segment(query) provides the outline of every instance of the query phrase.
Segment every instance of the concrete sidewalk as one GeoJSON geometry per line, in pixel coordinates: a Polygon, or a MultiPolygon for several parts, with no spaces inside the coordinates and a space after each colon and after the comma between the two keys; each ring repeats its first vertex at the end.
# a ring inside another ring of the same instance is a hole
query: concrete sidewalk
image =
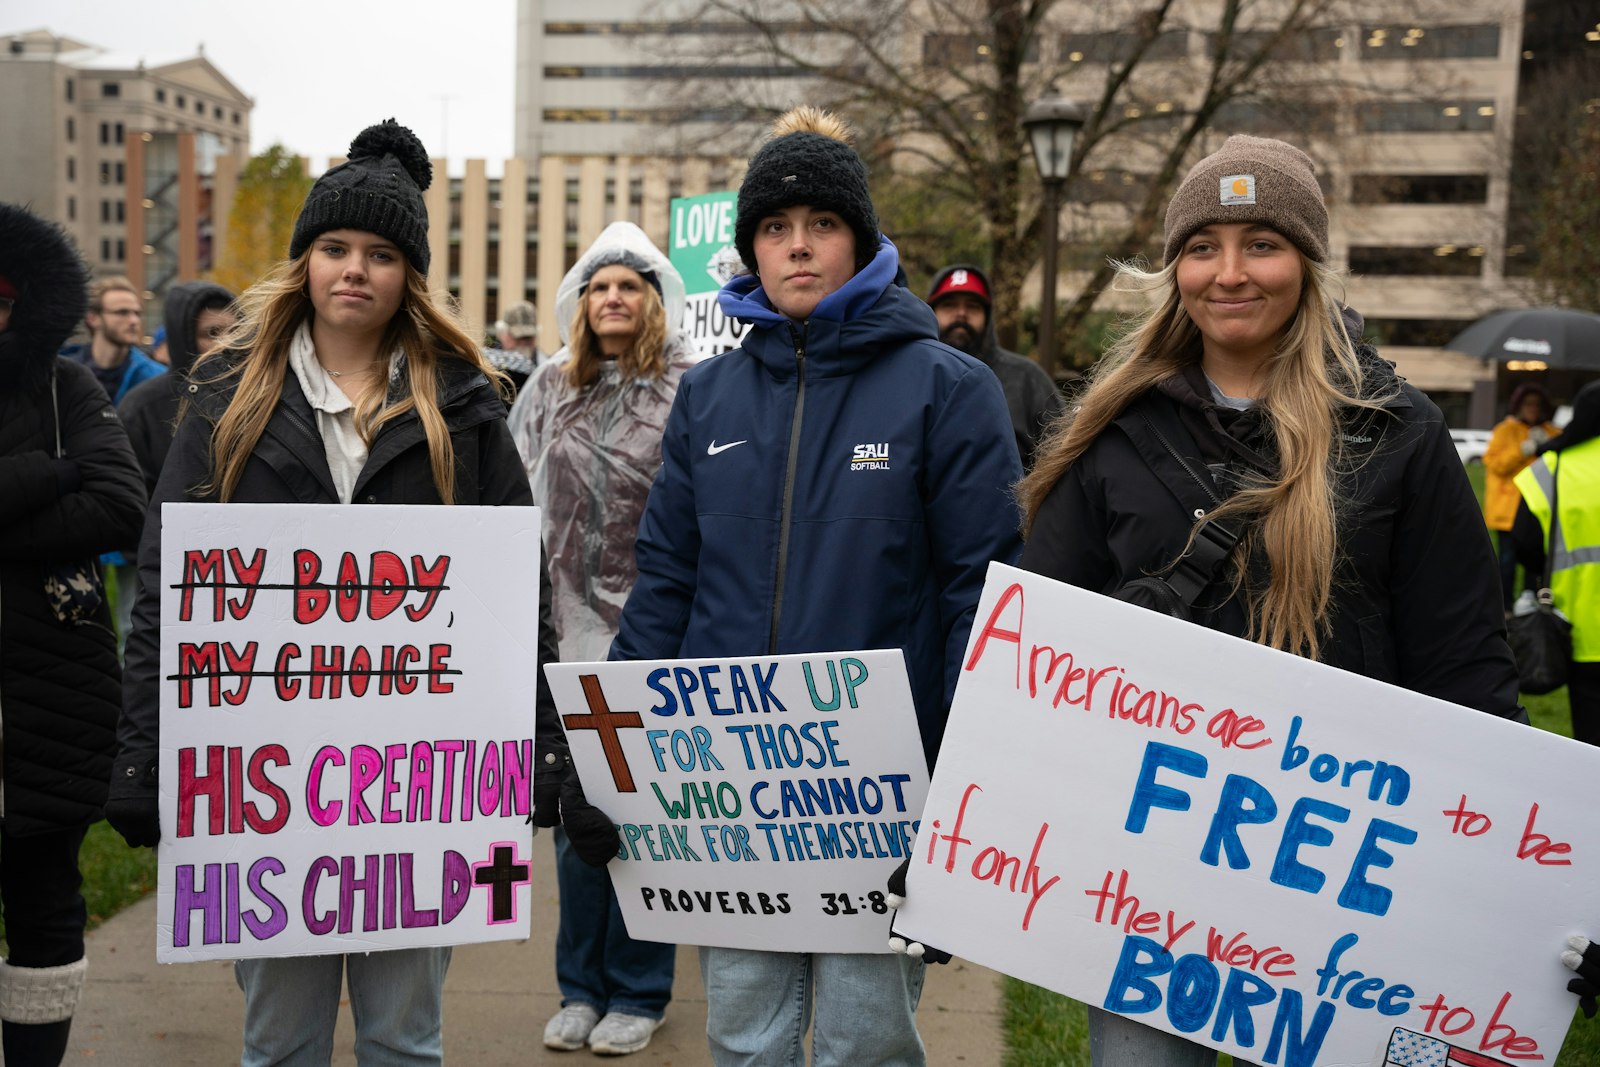
{"type": "MultiPolygon", "coordinates": [[[[229,962],[160,966],[155,963],[153,895],[88,935],[89,978],[74,1026],[66,1063],[111,1067],[218,1067],[239,1061],[243,1002],[229,962]]],[[[446,1061],[485,1067],[562,1064],[574,1067],[599,1060],[587,1052],[559,1053],[543,1048],[543,1024],[560,1006],[552,962],[557,901],[549,834],[541,833],[535,842],[534,935],[529,941],[456,948],[445,990],[446,1061]]],[[[996,973],[958,960],[953,965],[931,968],[919,1011],[919,1025],[933,1065],[998,1065],[1002,1054],[1000,980],[996,973]]],[[[649,1048],[622,1061],[642,1067],[700,1067],[711,1063],[704,1036],[706,1006],[694,948],[680,948],[673,1002],[649,1048]]],[[[348,1010],[341,1013],[334,1065],[354,1065],[348,1010]]]]}

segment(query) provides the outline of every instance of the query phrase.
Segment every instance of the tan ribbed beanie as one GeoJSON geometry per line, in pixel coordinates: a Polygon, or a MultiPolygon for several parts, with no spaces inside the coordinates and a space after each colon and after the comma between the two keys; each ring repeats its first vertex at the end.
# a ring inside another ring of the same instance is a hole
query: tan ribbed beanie
{"type": "Polygon", "coordinates": [[[1291,240],[1308,258],[1321,263],[1328,255],[1328,215],[1312,161],[1302,150],[1279,140],[1233,134],[1219,151],[1201,160],[1189,172],[1170,201],[1166,212],[1164,258],[1171,264],[1190,235],[1205,226],[1220,223],[1250,222],[1267,224],[1291,240]]]}

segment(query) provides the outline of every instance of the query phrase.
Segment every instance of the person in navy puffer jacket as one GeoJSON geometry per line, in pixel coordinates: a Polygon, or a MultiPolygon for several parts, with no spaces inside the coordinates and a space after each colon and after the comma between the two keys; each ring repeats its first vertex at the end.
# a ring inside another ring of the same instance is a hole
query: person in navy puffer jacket
{"type": "MultiPolygon", "coordinates": [[[[623,611],[612,659],[726,657],[883,648],[903,649],[927,761],[933,765],[989,561],[1014,562],[1019,551],[1018,515],[1009,489],[1022,472],[1000,383],[984,364],[939,342],[932,310],[897,282],[898,252],[879,232],[864,167],[837,118],[802,107],[782,117],[751,163],[739,192],[734,240],[749,273],[727,283],[718,299],[724,312],[751,325],[741,347],[686,372],[666,426],[661,465],[636,540],[639,577],[623,611]]],[[[808,1001],[815,1004],[813,1063],[914,1065],[926,1062],[914,1015],[926,965],[902,955],[764,952],[716,947],[700,949],[709,1005],[708,1036],[716,1064],[767,1063],[802,1040],[808,1001]],[[806,990],[809,996],[772,996],[777,988],[806,990]]],[[[605,841],[592,854],[604,863],[605,841]]]]}

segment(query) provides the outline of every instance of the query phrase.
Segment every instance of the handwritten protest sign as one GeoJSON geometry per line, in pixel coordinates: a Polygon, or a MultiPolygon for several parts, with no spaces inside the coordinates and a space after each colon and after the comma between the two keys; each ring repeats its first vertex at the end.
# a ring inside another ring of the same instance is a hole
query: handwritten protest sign
{"type": "Polygon", "coordinates": [[[714,355],[736,347],[748,327],[725,316],[716,300],[721,286],[745,268],[734,243],[737,193],[719,192],[699,196],[673,199],[670,204],[669,258],[685,282],[686,302],[683,330],[702,355],[714,355]]]}
{"type": "Polygon", "coordinates": [[[322,954],[521,938],[529,936],[529,810],[533,773],[538,594],[539,515],[532,508],[168,504],[163,507],[158,961],[322,954]]]}
{"type": "Polygon", "coordinates": [[[588,799],[618,823],[623,846],[609,867],[630,936],[656,941],[791,951],[884,952],[888,938],[887,876],[906,856],[926,794],[928,779],[902,652],[895,650],[733,659],[550,665],[546,670],[588,799]]]}
{"type": "Polygon", "coordinates": [[[1553,1062],[1575,1007],[1559,957],[1569,934],[1600,932],[1600,829],[1591,815],[1600,750],[1278,652],[1004,566],[993,565],[981,600],[896,929],[974,961],[1264,1065],[1331,1065],[1553,1062]]]}

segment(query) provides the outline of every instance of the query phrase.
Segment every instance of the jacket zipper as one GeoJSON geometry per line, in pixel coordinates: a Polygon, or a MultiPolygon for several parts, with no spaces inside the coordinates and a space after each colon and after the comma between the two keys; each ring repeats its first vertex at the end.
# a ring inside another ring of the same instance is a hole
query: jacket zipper
{"type": "Polygon", "coordinates": [[[805,360],[806,325],[802,324],[798,332],[791,323],[791,333],[795,341],[797,368],[797,390],[790,438],[783,496],[774,597],[769,633],[769,655],[777,654],[779,630],[785,587],[794,491],[804,407],[806,381],[805,360]]]}
{"type": "Polygon", "coordinates": [[[1146,416],[1141,416],[1147,427],[1163,447],[1196,483],[1211,501],[1214,508],[1223,503],[1212,487],[1210,479],[1201,475],[1192,465],[1169,441],[1153,421],[1146,416]]]}

